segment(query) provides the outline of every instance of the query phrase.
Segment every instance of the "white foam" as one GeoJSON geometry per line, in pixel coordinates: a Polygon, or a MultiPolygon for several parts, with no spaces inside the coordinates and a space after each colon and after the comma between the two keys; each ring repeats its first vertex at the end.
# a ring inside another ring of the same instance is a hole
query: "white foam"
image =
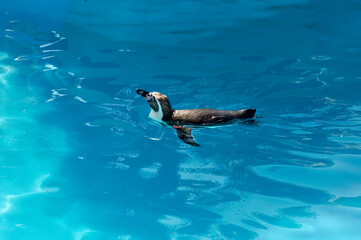
{"type": "Polygon", "coordinates": [[[43,69],[43,71],[50,71],[58,69],[57,67],[51,64],[45,64],[46,69],[43,69]]]}
{"type": "Polygon", "coordinates": [[[74,98],[81,102],[86,103],[87,103],[87,101],[78,96],[75,96],[74,98]]]}
{"type": "Polygon", "coordinates": [[[157,162],[155,164],[154,162],[151,166],[142,168],[139,170],[138,174],[141,178],[148,179],[153,178],[157,176],[158,176],[160,168],[162,167],[162,164],[161,164],[157,162]]]}
{"type": "Polygon", "coordinates": [[[60,97],[67,96],[67,94],[65,93],[61,93],[64,92],[68,89],[64,88],[61,88],[63,89],[54,89],[50,90],[52,91],[52,97],[50,99],[46,100],[46,102],[50,102],[55,100],[56,99],[60,97]]]}
{"type": "Polygon", "coordinates": [[[62,37],[61,38],[53,42],[41,45],[40,44],[40,48],[43,48],[51,46],[65,39],[66,38],[62,37]]]}
{"type": "Polygon", "coordinates": [[[83,238],[91,233],[95,232],[94,230],[88,229],[84,229],[86,230],[82,230],[74,233],[74,240],[82,240],[83,238]]]}

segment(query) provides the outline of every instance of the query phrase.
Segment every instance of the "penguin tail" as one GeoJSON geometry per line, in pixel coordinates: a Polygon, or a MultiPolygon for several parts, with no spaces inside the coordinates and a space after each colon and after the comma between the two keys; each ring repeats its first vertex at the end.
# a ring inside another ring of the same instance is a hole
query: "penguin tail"
{"type": "Polygon", "coordinates": [[[240,119],[247,118],[253,118],[255,116],[256,110],[257,109],[243,109],[245,110],[240,110],[238,116],[236,117],[240,119]]]}

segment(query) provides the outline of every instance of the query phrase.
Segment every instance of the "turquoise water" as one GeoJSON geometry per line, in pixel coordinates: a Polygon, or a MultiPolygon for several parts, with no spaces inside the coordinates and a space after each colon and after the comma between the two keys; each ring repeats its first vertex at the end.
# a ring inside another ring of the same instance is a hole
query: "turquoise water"
{"type": "Polygon", "coordinates": [[[243,239],[277,240],[300,239],[359,240],[361,211],[361,31],[361,3],[355,0],[339,1],[276,0],[270,1],[191,1],[69,0],[65,1],[13,0],[0,3],[0,240],[38,240],[185,239],[243,239]],[[194,130],[195,137],[202,146],[198,148],[187,145],[178,139],[174,129],[149,121],[149,105],[135,93],[136,88],[162,92],[167,95],[176,109],[205,107],[227,109],[257,108],[257,123],[194,130]]]}

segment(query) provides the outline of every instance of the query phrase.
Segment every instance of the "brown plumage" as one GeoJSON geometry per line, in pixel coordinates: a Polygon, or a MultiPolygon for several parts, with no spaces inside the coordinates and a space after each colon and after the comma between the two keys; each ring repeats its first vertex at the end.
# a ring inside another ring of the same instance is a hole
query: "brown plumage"
{"type": "Polygon", "coordinates": [[[256,110],[254,109],[248,109],[235,111],[210,109],[191,109],[189,110],[178,110],[174,111],[172,116],[172,120],[176,122],[195,124],[195,125],[200,124],[211,124],[224,123],[232,120],[250,118],[254,117],[256,110]]]}

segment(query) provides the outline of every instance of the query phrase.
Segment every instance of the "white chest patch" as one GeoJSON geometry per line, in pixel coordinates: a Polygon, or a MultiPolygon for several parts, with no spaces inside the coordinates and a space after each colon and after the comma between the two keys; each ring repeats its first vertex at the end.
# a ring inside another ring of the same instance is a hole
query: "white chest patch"
{"type": "Polygon", "coordinates": [[[163,115],[162,107],[161,106],[158,100],[159,99],[156,99],[157,105],[158,103],[158,109],[159,109],[156,113],[152,108],[150,114],[149,113],[149,117],[153,119],[154,120],[158,121],[162,121],[163,115]]]}

